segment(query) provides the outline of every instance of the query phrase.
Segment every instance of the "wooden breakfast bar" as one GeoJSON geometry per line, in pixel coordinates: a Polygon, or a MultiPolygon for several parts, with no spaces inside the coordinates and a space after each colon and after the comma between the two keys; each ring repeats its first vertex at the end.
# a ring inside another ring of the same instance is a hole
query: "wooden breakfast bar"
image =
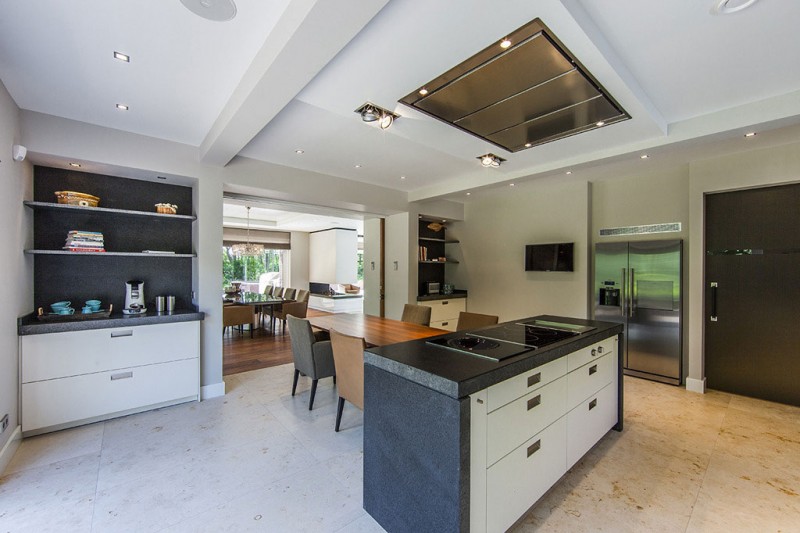
{"type": "Polygon", "coordinates": [[[312,317],[307,318],[312,326],[325,331],[335,330],[346,335],[364,338],[367,346],[383,346],[396,343],[420,339],[449,333],[448,331],[376,316],[361,314],[342,313],[324,316],[312,317]]]}

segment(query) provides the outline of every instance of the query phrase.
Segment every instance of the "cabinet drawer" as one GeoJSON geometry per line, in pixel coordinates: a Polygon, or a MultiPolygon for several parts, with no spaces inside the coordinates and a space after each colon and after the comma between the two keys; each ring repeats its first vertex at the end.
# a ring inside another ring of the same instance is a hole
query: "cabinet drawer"
{"type": "Polygon", "coordinates": [[[23,336],[21,357],[22,373],[22,382],[26,383],[157,363],[199,356],[199,321],[80,331],[23,336]]]}
{"type": "Polygon", "coordinates": [[[499,408],[508,403],[565,375],[567,371],[567,357],[563,357],[508,379],[488,388],[487,407],[489,412],[499,408]]]}
{"type": "Polygon", "coordinates": [[[442,329],[450,331],[456,331],[456,328],[458,320],[457,318],[455,319],[450,319],[442,321],[434,322],[433,321],[430,323],[430,327],[435,328],[442,329]]]}
{"type": "Polygon", "coordinates": [[[614,336],[594,344],[571,353],[567,356],[568,362],[568,371],[572,371],[597,358],[605,354],[616,350],[617,338],[618,337],[614,336]]]}
{"type": "Polygon", "coordinates": [[[612,382],[597,393],[581,403],[567,414],[567,468],[571,467],[605,435],[617,422],[617,386],[612,382]]]}
{"type": "Polygon", "coordinates": [[[69,423],[73,425],[81,421],[184,398],[196,399],[198,393],[199,375],[198,358],[189,359],[114,371],[96,373],[24,384],[21,388],[22,406],[22,428],[23,432],[69,423]]]}
{"type": "Polygon", "coordinates": [[[521,444],[551,424],[566,412],[567,386],[567,377],[561,377],[550,383],[515,400],[492,412],[488,416],[487,464],[492,465],[521,444]]]}
{"type": "Polygon", "coordinates": [[[597,359],[590,362],[579,368],[568,373],[567,378],[567,389],[568,393],[567,410],[574,408],[581,402],[592,395],[608,384],[612,382],[614,374],[614,353],[608,353],[597,359]]]}
{"type": "Polygon", "coordinates": [[[454,299],[416,302],[420,305],[427,306],[432,308],[431,315],[431,323],[453,320],[453,322],[457,322],[460,311],[466,311],[466,298],[456,298],[454,299]]]}
{"type": "Polygon", "coordinates": [[[566,439],[566,420],[562,417],[540,433],[524,443],[487,470],[487,532],[501,532],[506,530],[536,502],[566,471],[565,453],[566,439]]]}

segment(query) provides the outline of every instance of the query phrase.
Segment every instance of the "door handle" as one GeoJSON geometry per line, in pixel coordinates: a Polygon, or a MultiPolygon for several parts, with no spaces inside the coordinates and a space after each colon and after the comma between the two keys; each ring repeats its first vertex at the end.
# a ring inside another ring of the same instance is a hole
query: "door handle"
{"type": "Polygon", "coordinates": [[[713,323],[718,321],[717,310],[717,298],[718,282],[710,282],[711,294],[711,308],[710,319],[713,323]]]}
{"type": "Polygon", "coordinates": [[[621,280],[621,297],[622,301],[621,310],[621,314],[624,318],[627,313],[627,301],[628,297],[627,288],[627,273],[626,268],[621,268],[622,275],[621,280]]]}
{"type": "Polygon", "coordinates": [[[635,314],[636,310],[636,301],[635,278],[635,269],[631,267],[630,272],[630,300],[629,317],[633,318],[635,314]]]}

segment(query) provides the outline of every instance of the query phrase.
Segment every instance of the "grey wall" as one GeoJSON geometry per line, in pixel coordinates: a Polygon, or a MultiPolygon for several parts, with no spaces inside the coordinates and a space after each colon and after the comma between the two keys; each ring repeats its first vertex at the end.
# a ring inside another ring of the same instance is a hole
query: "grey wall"
{"type": "Polygon", "coordinates": [[[5,253],[0,254],[0,271],[3,275],[3,281],[0,285],[0,372],[0,418],[8,413],[10,426],[0,436],[0,474],[11,457],[14,447],[10,440],[16,433],[18,426],[18,339],[16,329],[17,318],[33,310],[33,262],[31,257],[24,255],[21,251],[32,246],[32,212],[23,206],[23,200],[32,199],[32,167],[28,161],[16,162],[11,158],[12,144],[21,144],[19,110],[0,81],[0,227],[3,228],[5,253]]]}
{"type": "Polygon", "coordinates": [[[309,272],[309,263],[310,259],[309,252],[309,233],[305,232],[291,232],[290,272],[288,284],[293,288],[308,290],[310,281],[309,272]]]}

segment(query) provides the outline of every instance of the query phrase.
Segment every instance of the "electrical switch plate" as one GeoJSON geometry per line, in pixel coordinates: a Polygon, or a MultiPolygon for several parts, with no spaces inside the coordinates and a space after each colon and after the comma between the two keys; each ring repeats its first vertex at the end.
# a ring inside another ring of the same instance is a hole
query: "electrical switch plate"
{"type": "Polygon", "coordinates": [[[2,419],[0,422],[0,433],[4,431],[5,431],[9,424],[9,417],[7,413],[2,419]]]}

